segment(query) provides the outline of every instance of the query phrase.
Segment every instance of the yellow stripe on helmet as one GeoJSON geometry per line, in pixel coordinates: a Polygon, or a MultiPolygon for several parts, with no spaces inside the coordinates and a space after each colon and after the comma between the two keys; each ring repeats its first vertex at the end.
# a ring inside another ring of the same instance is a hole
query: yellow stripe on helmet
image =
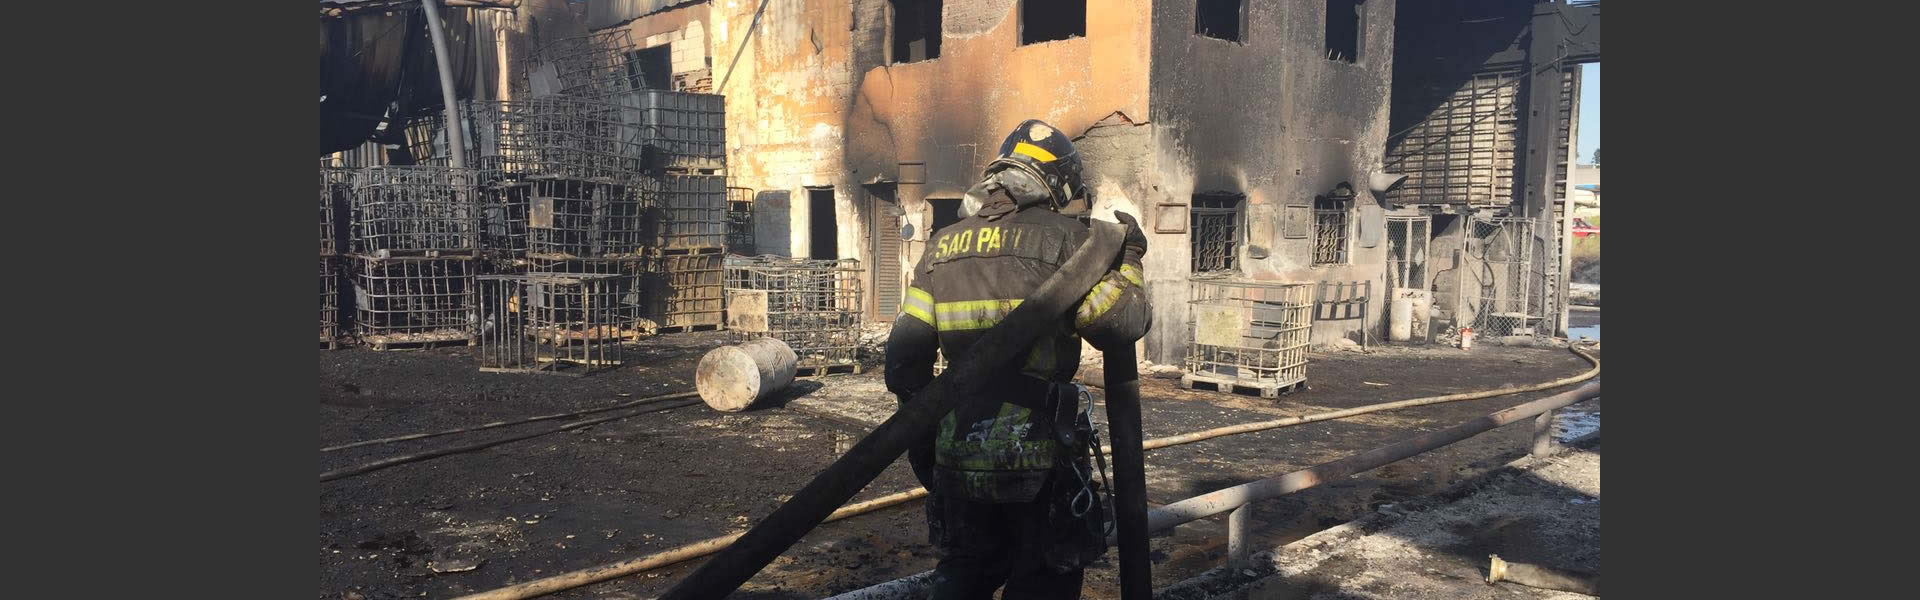
{"type": "Polygon", "coordinates": [[[1051,162],[1058,159],[1055,155],[1042,148],[1032,144],[1024,142],[1020,142],[1015,145],[1012,151],[1017,154],[1023,154],[1044,162],[1051,162]]]}

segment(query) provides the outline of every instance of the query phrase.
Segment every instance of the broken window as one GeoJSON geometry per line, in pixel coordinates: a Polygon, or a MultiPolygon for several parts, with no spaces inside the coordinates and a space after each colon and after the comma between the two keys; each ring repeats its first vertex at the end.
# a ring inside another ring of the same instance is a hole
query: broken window
{"type": "Polygon", "coordinates": [[[939,57],[942,28],[942,0],[891,0],[893,11],[893,22],[892,63],[916,62],[939,57]]]}
{"type": "Polygon", "coordinates": [[[1352,63],[1357,62],[1362,25],[1363,0],[1326,0],[1325,34],[1325,47],[1326,57],[1330,60],[1352,63]]]}
{"type": "Polygon", "coordinates": [[[1025,45],[1043,42],[1069,39],[1086,35],[1086,0],[1022,0],[1020,8],[1020,44],[1025,45]]]}
{"type": "Polygon", "coordinates": [[[1197,194],[1193,197],[1189,217],[1192,261],[1191,272],[1195,274],[1214,272],[1232,271],[1237,268],[1237,249],[1240,230],[1242,196],[1235,194],[1197,194]]]}
{"type": "Polygon", "coordinates": [[[926,200],[930,205],[933,213],[929,233],[937,232],[949,225],[957,223],[962,219],[959,213],[963,201],[959,198],[930,198],[926,200]]]}
{"type": "Polygon", "coordinates": [[[1339,265],[1348,263],[1349,211],[1348,203],[1336,197],[1316,197],[1314,213],[1315,225],[1314,248],[1312,264],[1316,266],[1327,265],[1339,265]]]}
{"type": "Polygon", "coordinates": [[[1387,223],[1388,247],[1388,274],[1392,288],[1428,289],[1427,274],[1427,252],[1429,239],[1430,219],[1425,215],[1416,217],[1391,217],[1387,223]]]}
{"type": "Polygon", "coordinates": [[[625,60],[626,75],[633,89],[671,89],[671,54],[670,45],[664,44],[656,47],[626,52],[625,60]]]}
{"type": "Polygon", "coordinates": [[[808,188],[809,202],[809,210],[810,258],[816,260],[838,259],[837,246],[837,221],[835,209],[834,192],[833,188],[808,188]]]}
{"type": "Polygon", "coordinates": [[[1230,41],[1238,42],[1244,40],[1244,29],[1246,4],[1245,0],[1198,0],[1196,7],[1195,34],[1230,41]]]}

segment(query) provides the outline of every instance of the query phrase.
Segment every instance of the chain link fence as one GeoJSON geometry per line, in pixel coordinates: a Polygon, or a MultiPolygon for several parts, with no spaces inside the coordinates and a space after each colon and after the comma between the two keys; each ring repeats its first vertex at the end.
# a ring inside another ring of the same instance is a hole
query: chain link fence
{"type": "Polygon", "coordinates": [[[1544,280],[1542,243],[1537,239],[1533,220],[1520,217],[1474,217],[1468,223],[1465,258],[1460,281],[1461,304],[1464,308],[1462,322],[1470,322],[1478,336],[1544,335],[1543,319],[1548,302],[1543,293],[1544,280]]]}

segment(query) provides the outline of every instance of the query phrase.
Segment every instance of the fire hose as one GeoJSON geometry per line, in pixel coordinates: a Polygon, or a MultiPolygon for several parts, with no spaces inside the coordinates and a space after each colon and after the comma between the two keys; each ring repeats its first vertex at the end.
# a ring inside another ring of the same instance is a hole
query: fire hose
{"type": "MultiPolygon", "coordinates": [[[[1392,410],[1450,402],[1482,399],[1543,390],[1585,381],[1599,375],[1601,362],[1576,346],[1571,351],[1593,365],[1592,369],[1577,375],[1517,388],[1503,388],[1382,403],[1323,413],[1223,427],[1174,436],[1145,440],[1141,447],[1148,450],[1192,443],[1221,437],[1255,432],[1392,410]]],[[[714,554],[740,538],[745,534],[729,534],[690,543],[665,551],[618,562],[570,572],[461,597],[457,600],[522,600],[647,571],[714,554]]],[[[844,506],[830,514],[823,522],[831,522],[880,510],[922,498],[929,494],[923,487],[844,506]]]]}
{"type": "Polygon", "coordinates": [[[1126,228],[1116,223],[1095,222],[1088,240],[1025,301],[971,347],[967,360],[938,376],[925,388],[781,506],[664,594],[661,600],[716,600],[728,595],[828,517],[892,463],[962,401],[993,401],[970,391],[1012,365],[1021,356],[1016,350],[1027,347],[1050,330],[1046,325],[1061,318],[1105,273],[1120,249],[1126,228]]]}

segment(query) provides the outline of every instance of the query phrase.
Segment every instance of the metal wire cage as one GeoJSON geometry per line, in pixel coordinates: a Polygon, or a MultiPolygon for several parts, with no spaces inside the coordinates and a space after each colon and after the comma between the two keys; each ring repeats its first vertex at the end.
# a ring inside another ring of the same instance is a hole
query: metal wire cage
{"type": "Polygon", "coordinates": [[[535,179],[527,182],[527,251],[529,255],[558,258],[638,256],[646,247],[643,195],[640,188],[626,183],[569,179],[535,179]]]}
{"type": "Polygon", "coordinates": [[[353,171],[347,169],[321,166],[319,176],[319,253],[324,256],[337,254],[343,246],[341,226],[345,223],[336,217],[339,213],[338,208],[344,205],[344,200],[350,191],[353,171]]]}
{"type": "Polygon", "coordinates": [[[476,357],[480,371],[578,375],[616,367],[625,363],[625,340],[636,336],[631,318],[638,301],[632,275],[592,275],[527,274],[478,276],[479,314],[476,357]]]}
{"type": "Polygon", "coordinates": [[[469,254],[478,249],[477,228],[478,176],[476,170],[428,166],[379,166],[361,169],[354,174],[351,192],[351,240],[354,253],[372,256],[384,255],[469,254]]]}
{"type": "Polygon", "coordinates": [[[651,242],[657,248],[719,248],[728,243],[728,207],[727,194],[723,176],[668,174],[660,178],[657,188],[647,192],[650,218],[651,242]]]}
{"type": "Polygon", "coordinates": [[[533,186],[532,182],[501,182],[483,189],[481,212],[481,247],[490,257],[500,261],[513,261],[526,258],[528,250],[528,227],[530,202],[533,186]]]}
{"type": "Polygon", "coordinates": [[[558,86],[557,92],[564,95],[592,97],[640,88],[639,77],[626,55],[637,49],[626,29],[614,29],[584,35],[557,39],[537,49],[532,59],[540,65],[550,65],[558,86]]]}
{"type": "Polygon", "coordinates": [[[467,257],[407,257],[385,258],[354,257],[355,329],[360,340],[379,349],[387,345],[433,343],[471,339],[473,331],[473,289],[475,261],[467,257]]]}
{"type": "Polygon", "coordinates": [[[754,189],[740,187],[727,187],[727,232],[726,246],[729,252],[750,256],[756,254],[753,223],[754,189]]]}
{"type": "Polygon", "coordinates": [[[799,368],[857,363],[862,309],[861,269],[857,259],[807,260],[770,256],[748,257],[735,255],[725,258],[727,327],[738,340],[772,337],[787,343],[797,355],[799,368]]]}
{"type": "Polygon", "coordinates": [[[1431,218],[1425,215],[1416,217],[1392,217],[1387,220],[1386,229],[1388,240],[1388,275],[1390,288],[1428,289],[1429,283],[1427,275],[1427,251],[1431,218]]]}
{"type": "Polygon", "coordinates": [[[339,272],[338,264],[339,258],[331,256],[320,256],[320,285],[319,343],[322,347],[329,348],[336,347],[340,335],[339,272]]]}
{"type": "Polygon", "coordinates": [[[1541,244],[1534,238],[1534,221],[1521,217],[1474,217],[1469,226],[1460,290],[1466,310],[1477,335],[1494,337],[1545,333],[1540,326],[1544,312],[1540,295],[1537,290],[1543,274],[1539,270],[1539,252],[1541,244]]]}
{"type": "Polygon", "coordinates": [[[476,165],[509,180],[537,176],[582,179],[628,180],[639,177],[647,163],[642,130],[626,125],[622,106],[598,100],[561,96],[545,96],[527,100],[505,101],[475,101],[465,104],[464,117],[469,120],[476,165]]]}
{"type": "Polygon", "coordinates": [[[1200,382],[1258,388],[1265,397],[1274,397],[1280,389],[1305,381],[1314,284],[1270,282],[1223,277],[1191,280],[1191,305],[1185,383],[1200,382]]]}
{"type": "Polygon", "coordinates": [[[724,254],[714,253],[690,254],[671,254],[655,256],[644,278],[645,295],[649,305],[643,314],[664,328],[686,330],[701,328],[717,328],[723,324],[725,308],[724,273],[724,254]]]}
{"type": "Polygon", "coordinates": [[[725,167],[725,97],[720,95],[660,90],[636,90],[611,95],[609,100],[621,106],[619,113],[624,131],[656,154],[659,166],[686,169],[719,169],[725,167]]]}

